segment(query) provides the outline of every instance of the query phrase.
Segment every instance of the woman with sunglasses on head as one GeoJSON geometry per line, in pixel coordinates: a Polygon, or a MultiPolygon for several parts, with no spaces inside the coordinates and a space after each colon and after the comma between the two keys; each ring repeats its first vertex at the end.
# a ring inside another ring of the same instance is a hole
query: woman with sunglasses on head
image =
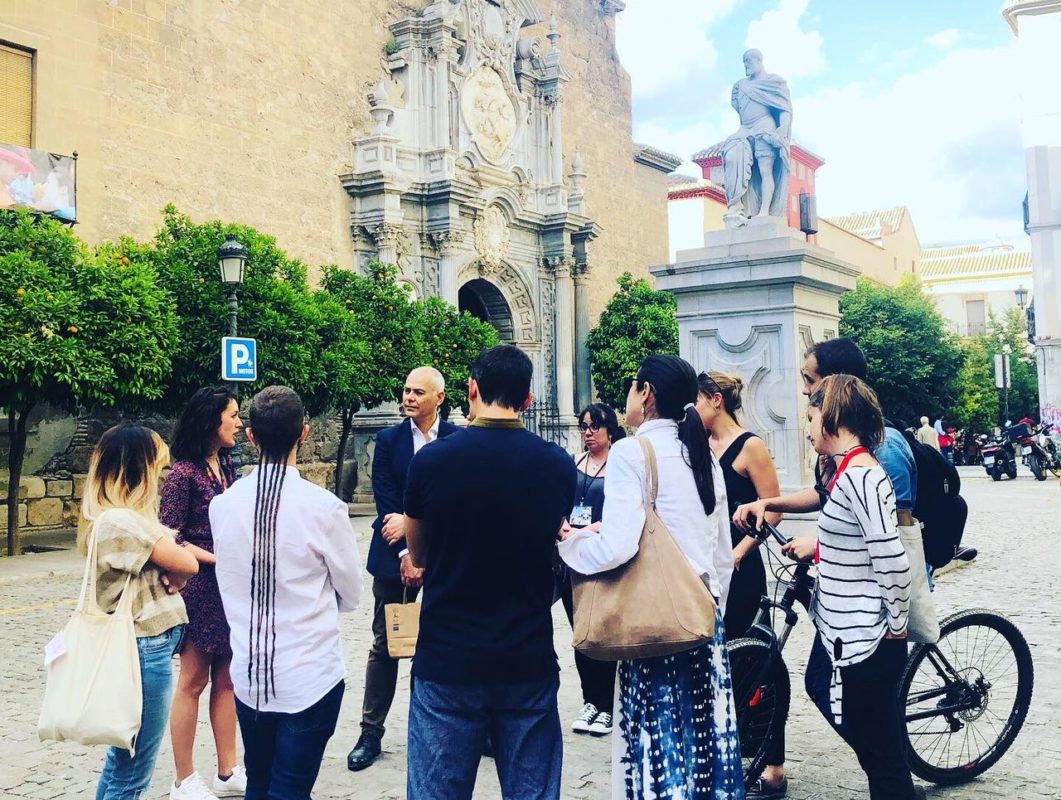
{"type": "MultiPolygon", "coordinates": [[[[716,371],[699,374],[699,395],[696,406],[708,434],[712,452],[722,468],[730,517],[739,505],[779,495],[779,484],[774,463],[763,440],[743,427],[738,419],[742,404],[743,383],[740,377],[716,371]]],[[[761,540],[731,523],[730,528],[734,559],[734,567],[724,619],[727,642],[746,635],[759,611],[761,598],[767,594],[766,570],[759,548],[761,540]]],[[[778,800],[787,794],[788,783],[784,769],[784,732],[782,727],[774,738],[762,777],[747,787],[747,800],[778,800]]],[[[775,525],[782,519],[782,514],[772,512],[765,515],[766,521],[775,525]]]]}
{"type": "Polygon", "coordinates": [[[868,778],[871,800],[911,800],[922,795],[915,789],[905,759],[905,744],[897,693],[907,657],[906,641],[911,582],[910,565],[897,530],[895,494],[888,476],[872,454],[884,436],[884,422],[875,393],[857,377],[839,374],[826,377],[809,400],[807,435],[814,450],[832,462],[816,537],[796,537],[783,549],[798,560],[814,559],[818,566],[817,586],[809,609],[817,631],[806,673],[807,690],[821,712],[852,748],[868,778]]]}
{"type": "Polygon", "coordinates": [[[616,443],[611,449],[602,520],[598,534],[569,530],[558,549],[569,568],[583,575],[601,574],[626,564],[637,555],[647,515],[646,493],[650,484],[656,484],[654,510],[694,572],[703,580],[716,601],[714,637],[705,644],[668,656],[619,661],[613,746],[612,797],[633,800],[674,797],[743,800],[744,788],[723,619],[733,560],[724,482],[695,406],[699,389],[695,370],[677,356],[650,355],[631,382],[626,409],[626,424],[637,428],[636,436],[616,443]],[[652,482],[642,441],[654,455],[657,481],[652,482]]]}
{"type": "MultiPolygon", "coordinates": [[[[586,450],[575,459],[578,471],[574,506],[561,530],[561,536],[568,535],[573,528],[599,531],[604,508],[606,467],[612,444],[626,436],[614,410],[605,403],[588,405],[579,416],[579,428],[586,450]]],[[[612,732],[612,715],[616,662],[594,660],[576,651],[575,661],[581,684],[584,705],[572,724],[573,732],[602,736],[612,732]]],[[[561,598],[570,623],[573,625],[573,601],[570,574],[562,562],[559,566],[559,586],[561,598]]]]}

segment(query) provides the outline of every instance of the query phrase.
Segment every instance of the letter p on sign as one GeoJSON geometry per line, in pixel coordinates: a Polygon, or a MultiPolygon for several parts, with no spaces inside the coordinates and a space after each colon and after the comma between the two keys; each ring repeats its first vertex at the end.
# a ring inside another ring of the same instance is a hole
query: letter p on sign
{"type": "Polygon", "coordinates": [[[243,381],[252,382],[257,380],[257,367],[256,340],[251,338],[223,337],[222,342],[222,380],[227,381],[243,381]]]}

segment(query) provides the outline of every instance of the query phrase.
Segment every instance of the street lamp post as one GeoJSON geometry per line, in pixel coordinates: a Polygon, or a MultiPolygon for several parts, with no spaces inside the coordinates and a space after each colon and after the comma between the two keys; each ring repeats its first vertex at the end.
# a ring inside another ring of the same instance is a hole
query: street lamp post
{"type": "Polygon", "coordinates": [[[229,328],[228,334],[231,338],[236,336],[238,331],[238,301],[237,292],[243,281],[244,268],[247,257],[247,251],[236,239],[235,234],[228,234],[225,241],[217,251],[221,280],[223,284],[229,291],[228,306],[229,328]]]}
{"type": "Polygon", "coordinates": [[[1011,380],[1010,363],[1010,356],[1012,352],[1012,347],[1008,344],[1003,345],[1004,363],[1004,421],[1008,424],[1010,420],[1009,400],[1011,380]]]}
{"type": "Polygon", "coordinates": [[[1023,285],[1019,285],[1017,289],[1014,291],[1016,302],[1021,311],[1024,311],[1027,303],[1028,291],[1023,285]]]}

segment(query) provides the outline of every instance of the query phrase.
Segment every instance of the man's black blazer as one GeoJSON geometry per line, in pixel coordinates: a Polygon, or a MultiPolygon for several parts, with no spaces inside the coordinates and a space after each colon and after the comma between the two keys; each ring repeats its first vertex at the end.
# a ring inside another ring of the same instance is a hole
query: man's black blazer
{"type": "MultiPolygon", "coordinates": [[[[377,513],[374,523],[367,564],[368,572],[376,578],[396,581],[400,580],[400,563],[398,555],[405,546],[404,539],[390,546],[383,540],[381,532],[385,515],[404,512],[404,498],[408,468],[414,454],[413,447],[412,420],[407,418],[399,424],[385,429],[377,435],[372,465],[372,487],[377,513]]],[[[460,429],[444,420],[440,420],[437,438],[444,438],[460,429]]]]}

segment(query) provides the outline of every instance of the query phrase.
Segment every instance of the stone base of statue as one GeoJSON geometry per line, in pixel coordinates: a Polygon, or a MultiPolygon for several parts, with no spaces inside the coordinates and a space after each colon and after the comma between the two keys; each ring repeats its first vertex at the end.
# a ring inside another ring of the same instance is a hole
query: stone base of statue
{"type": "Polygon", "coordinates": [[[677,252],[677,263],[653,269],[657,287],[677,295],[680,354],[699,371],[717,370],[741,376],[744,382],[742,425],[764,438],[773,456],[783,492],[811,485],[814,455],[805,439],[806,403],[801,394],[803,355],[817,341],[838,335],[840,294],[853,289],[861,269],[838,259],[831,251],[806,242],[804,236],[777,217],[754,217],[742,227],[707,233],[704,248],[677,252]]]}

